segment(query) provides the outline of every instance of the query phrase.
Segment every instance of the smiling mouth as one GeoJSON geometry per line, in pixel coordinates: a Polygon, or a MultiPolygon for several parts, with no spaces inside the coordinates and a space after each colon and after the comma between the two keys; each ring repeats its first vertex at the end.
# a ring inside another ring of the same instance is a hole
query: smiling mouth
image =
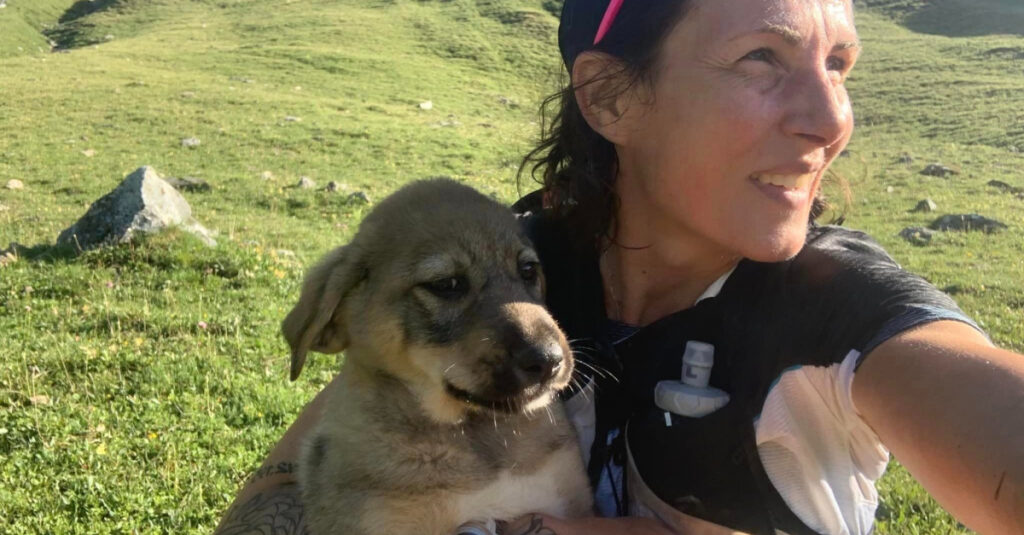
{"type": "Polygon", "coordinates": [[[814,180],[817,173],[807,173],[803,174],[756,174],[751,176],[752,179],[762,183],[783,188],[787,190],[807,190],[814,180]]]}

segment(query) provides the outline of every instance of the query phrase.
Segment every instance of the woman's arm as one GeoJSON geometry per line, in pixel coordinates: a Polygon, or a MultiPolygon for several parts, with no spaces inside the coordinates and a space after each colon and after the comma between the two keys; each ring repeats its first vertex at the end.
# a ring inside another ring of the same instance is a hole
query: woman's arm
{"type": "Polygon", "coordinates": [[[221,520],[215,535],[237,535],[253,533],[272,533],[282,535],[302,534],[308,535],[304,513],[295,472],[302,442],[319,419],[329,390],[335,385],[334,381],[317,395],[303,410],[268,456],[263,465],[246,482],[221,520]]]}
{"type": "Polygon", "coordinates": [[[894,455],[941,505],[966,525],[981,534],[1024,534],[1024,356],[996,348],[969,325],[952,321],[938,321],[903,333],[882,344],[866,357],[854,379],[852,396],[858,411],[894,455]]]}

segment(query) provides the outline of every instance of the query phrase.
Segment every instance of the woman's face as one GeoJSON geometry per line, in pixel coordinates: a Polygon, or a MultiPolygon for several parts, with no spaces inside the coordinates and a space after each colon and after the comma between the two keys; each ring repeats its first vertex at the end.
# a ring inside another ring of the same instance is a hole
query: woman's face
{"type": "Polygon", "coordinates": [[[795,255],[803,245],[811,203],[826,169],[847,143],[853,129],[853,117],[844,82],[857,57],[859,46],[849,0],[695,0],[690,11],[664,41],[651,95],[642,96],[626,112],[627,133],[619,141],[620,187],[625,217],[642,212],[647,228],[700,240],[724,252],[761,261],[778,261],[795,255]]]}

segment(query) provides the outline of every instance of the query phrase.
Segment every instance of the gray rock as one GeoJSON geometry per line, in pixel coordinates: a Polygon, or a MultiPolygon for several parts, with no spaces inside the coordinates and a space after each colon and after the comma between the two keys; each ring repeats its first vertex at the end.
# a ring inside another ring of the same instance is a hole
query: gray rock
{"type": "Polygon", "coordinates": [[[987,183],[988,186],[993,187],[999,190],[1004,193],[1016,194],[1024,193],[1024,189],[1010,185],[1010,184],[997,180],[992,180],[987,183]]]}
{"type": "Polygon", "coordinates": [[[901,164],[912,164],[914,160],[913,156],[908,153],[904,153],[898,158],[897,162],[901,164]]]}
{"type": "Polygon", "coordinates": [[[369,197],[365,192],[361,191],[356,191],[348,196],[348,200],[351,201],[360,202],[364,204],[371,204],[371,201],[369,197]]]}
{"type": "Polygon", "coordinates": [[[180,178],[174,177],[169,177],[164,180],[178,191],[195,192],[209,192],[212,188],[209,183],[202,179],[191,177],[184,177],[180,178]]]}
{"type": "Polygon", "coordinates": [[[946,231],[950,230],[961,231],[981,231],[987,233],[993,233],[1009,228],[1004,224],[996,220],[990,219],[977,214],[953,214],[943,216],[930,223],[929,228],[936,230],[946,231]]]}
{"type": "Polygon", "coordinates": [[[268,170],[261,172],[261,179],[265,181],[269,181],[274,179],[274,176],[272,172],[268,170]]]}
{"type": "Polygon", "coordinates": [[[10,179],[6,184],[6,189],[13,190],[20,190],[24,188],[24,185],[22,181],[15,179],[10,179]]]}
{"type": "Polygon", "coordinates": [[[422,102],[418,105],[419,109],[426,111],[432,110],[433,108],[433,102],[431,101],[425,101],[423,102],[422,102]]]}
{"type": "Polygon", "coordinates": [[[301,122],[302,118],[295,116],[290,116],[290,115],[284,117],[284,121],[287,122],[301,122]]]}
{"type": "Polygon", "coordinates": [[[932,176],[944,178],[958,174],[958,172],[939,163],[933,163],[926,166],[920,173],[927,176],[932,176]]]}
{"type": "Polygon", "coordinates": [[[216,245],[209,232],[192,217],[190,207],[183,197],[169,184],[160,177],[152,167],[144,166],[129,175],[112,191],[95,202],[81,219],[61,233],[57,240],[58,245],[71,245],[84,250],[109,244],[129,242],[137,233],[153,233],[169,227],[176,226],[195,235],[210,246],[216,245]]]}
{"type": "Polygon", "coordinates": [[[930,199],[924,199],[919,201],[915,207],[911,211],[916,213],[919,212],[932,212],[936,210],[937,206],[935,202],[930,199]]]}
{"type": "Polygon", "coordinates": [[[188,148],[194,148],[200,146],[201,142],[198,138],[194,137],[190,137],[181,139],[181,146],[188,148]]]}
{"type": "Polygon", "coordinates": [[[295,187],[302,189],[312,189],[316,187],[316,182],[306,176],[302,176],[298,182],[295,187]]]}
{"type": "Polygon", "coordinates": [[[906,227],[899,234],[900,237],[909,242],[915,245],[921,246],[926,245],[931,242],[934,232],[929,229],[921,227],[906,227]]]}
{"type": "Polygon", "coordinates": [[[327,192],[331,192],[333,193],[338,191],[341,189],[341,185],[337,182],[335,181],[330,181],[327,185],[325,189],[327,192]]]}

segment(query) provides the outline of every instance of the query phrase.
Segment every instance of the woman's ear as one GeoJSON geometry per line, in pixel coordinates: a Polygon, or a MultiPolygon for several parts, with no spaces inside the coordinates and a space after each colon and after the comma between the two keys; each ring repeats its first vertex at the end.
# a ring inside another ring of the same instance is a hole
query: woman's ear
{"type": "Polygon", "coordinates": [[[637,86],[619,60],[611,56],[600,52],[588,51],[580,54],[573,63],[572,76],[576,100],[583,117],[592,129],[606,139],[616,145],[624,145],[634,127],[634,118],[638,115],[640,102],[635,94],[637,86]]]}

